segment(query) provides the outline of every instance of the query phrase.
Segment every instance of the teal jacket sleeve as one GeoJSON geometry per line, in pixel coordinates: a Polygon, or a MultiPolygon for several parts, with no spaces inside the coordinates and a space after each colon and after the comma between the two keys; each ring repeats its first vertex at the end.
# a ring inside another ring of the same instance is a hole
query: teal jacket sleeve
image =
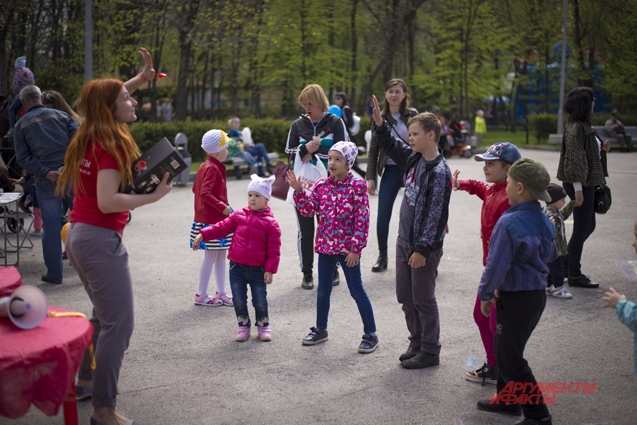
{"type": "Polygon", "coordinates": [[[637,333],[637,308],[636,304],[630,301],[624,300],[620,300],[617,305],[616,309],[618,316],[619,321],[628,327],[632,332],[637,333]]]}
{"type": "Polygon", "coordinates": [[[631,330],[634,334],[634,370],[637,374],[637,307],[635,303],[625,300],[620,300],[616,307],[617,314],[619,320],[631,330]]]}

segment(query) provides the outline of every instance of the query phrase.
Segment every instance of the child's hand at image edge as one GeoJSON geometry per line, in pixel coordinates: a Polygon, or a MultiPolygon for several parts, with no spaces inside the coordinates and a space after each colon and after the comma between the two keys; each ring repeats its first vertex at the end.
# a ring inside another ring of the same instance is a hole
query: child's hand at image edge
{"type": "Polygon", "coordinates": [[[605,302],[602,304],[602,308],[608,308],[610,307],[615,308],[620,300],[625,300],[627,296],[620,294],[615,290],[613,288],[609,288],[609,291],[605,293],[605,296],[601,299],[605,302]]]}

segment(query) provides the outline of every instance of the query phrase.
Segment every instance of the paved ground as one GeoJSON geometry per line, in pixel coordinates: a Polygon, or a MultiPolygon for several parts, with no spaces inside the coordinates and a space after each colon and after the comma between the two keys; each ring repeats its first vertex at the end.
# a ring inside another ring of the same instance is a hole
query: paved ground
{"type": "MultiPolygon", "coordinates": [[[[476,401],[487,397],[495,390],[464,381],[467,361],[476,356],[476,366],[482,365],[484,353],[471,313],[482,267],[479,233],[480,200],[458,191],[451,196],[450,232],[447,237],[436,291],[440,308],[442,349],[440,366],[423,370],[404,370],[396,359],[409,345],[403,315],[394,295],[394,265],[379,275],[370,272],[378,248],[373,229],[362,259],[363,280],[375,310],[380,346],[374,354],[362,355],[356,351],[362,332],[361,320],[344,284],[333,290],[328,342],[314,347],[301,346],[301,339],[314,323],[316,291],[301,290],[296,247],[296,225],[292,207],[277,199],[270,203],[283,231],[283,253],[280,270],[268,292],[274,341],[265,344],[253,338],[245,343],[234,342],[235,322],[233,310],[227,307],[210,308],[193,306],[201,255],[187,248],[193,201],[190,186],[175,189],[158,204],[135,210],[124,235],[135,283],[136,328],[121,371],[119,411],[145,425],[194,424],[289,424],[312,423],[347,424],[513,424],[519,420],[476,411],[476,401]]],[[[541,321],[528,344],[525,354],[539,382],[596,382],[595,394],[561,394],[550,408],[555,424],[634,424],[637,413],[637,377],[633,370],[633,338],[629,330],[618,322],[613,311],[600,309],[602,291],[572,288],[573,300],[549,299],[541,321]]],[[[610,166],[614,205],[606,216],[598,216],[598,227],[585,246],[584,271],[608,289],[610,285],[636,299],[635,250],[631,247],[633,222],[637,215],[637,154],[610,154],[610,166]]],[[[32,251],[23,251],[20,269],[25,283],[38,285],[47,295],[50,303],[89,314],[91,305],[75,272],[66,264],[64,285],[56,286],[38,282],[44,270],[39,242],[32,251]]],[[[63,424],[62,414],[50,419],[34,408],[23,418],[14,422],[0,417],[0,424],[63,424]]],[[[454,157],[450,162],[451,169],[461,169],[461,177],[483,178],[479,162],[454,157]]],[[[522,155],[541,160],[555,177],[559,153],[527,149],[522,155]]],[[[246,181],[227,181],[232,206],[245,206],[246,181]]],[[[88,424],[92,407],[88,401],[79,404],[81,424],[88,424]]],[[[396,240],[398,200],[389,240],[396,240]]],[[[371,197],[372,211],[377,211],[377,197],[371,197]]]]}

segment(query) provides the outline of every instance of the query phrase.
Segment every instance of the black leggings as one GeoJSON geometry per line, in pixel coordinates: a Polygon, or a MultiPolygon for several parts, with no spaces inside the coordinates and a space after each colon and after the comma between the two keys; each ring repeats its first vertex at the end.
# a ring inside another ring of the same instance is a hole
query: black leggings
{"type": "Polygon", "coordinates": [[[314,252],[315,221],[315,217],[303,217],[295,207],[298,226],[298,243],[297,241],[300,261],[300,267],[302,272],[311,272],[313,268],[314,252]]]}
{"type": "MultiPolygon", "coordinates": [[[[581,274],[581,260],[584,244],[587,239],[594,231],[596,226],[596,222],[594,209],[595,197],[595,188],[592,186],[583,186],[582,189],[584,199],[582,205],[573,209],[573,215],[574,222],[572,235],[568,245],[568,273],[569,277],[579,277],[581,274]]],[[[565,182],[563,185],[564,189],[571,199],[575,199],[575,193],[573,185],[565,182]]]]}

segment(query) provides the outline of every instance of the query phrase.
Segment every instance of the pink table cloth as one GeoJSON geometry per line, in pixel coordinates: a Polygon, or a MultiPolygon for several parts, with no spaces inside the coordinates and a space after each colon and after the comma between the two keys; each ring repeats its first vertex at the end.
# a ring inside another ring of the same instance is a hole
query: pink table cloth
{"type": "MultiPolygon", "coordinates": [[[[18,418],[26,414],[32,404],[48,416],[56,416],[69,390],[74,388],[74,380],[85,350],[92,342],[93,327],[85,317],[47,317],[40,326],[30,330],[19,329],[8,319],[0,317],[0,415],[13,419],[18,418]]],[[[49,306],[49,311],[69,311],[59,307],[49,306]]]]}
{"type": "Polygon", "coordinates": [[[22,285],[21,277],[18,271],[15,267],[10,266],[8,267],[0,266],[0,297],[8,296],[17,288],[22,285]]]}

